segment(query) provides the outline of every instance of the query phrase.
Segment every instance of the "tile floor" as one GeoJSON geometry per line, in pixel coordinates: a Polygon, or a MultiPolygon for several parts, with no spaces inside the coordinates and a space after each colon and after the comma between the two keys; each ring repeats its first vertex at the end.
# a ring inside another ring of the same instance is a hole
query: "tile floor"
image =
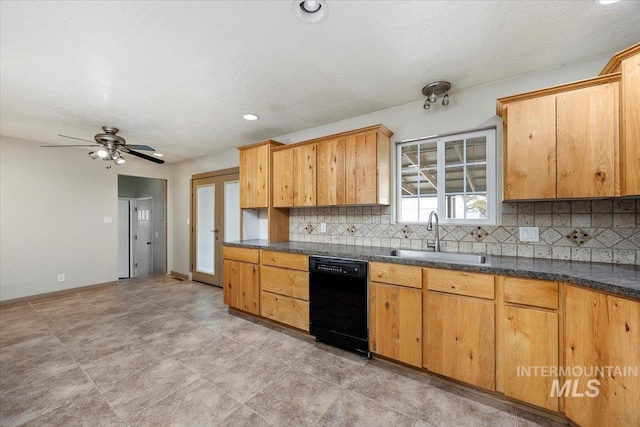
{"type": "Polygon", "coordinates": [[[0,426],[22,425],[243,426],[435,426],[551,426],[560,424],[437,380],[425,374],[375,360],[367,361],[354,354],[315,342],[311,337],[251,318],[229,314],[223,303],[221,289],[210,286],[157,275],[146,279],[129,279],[117,285],[0,307],[0,426]]]}

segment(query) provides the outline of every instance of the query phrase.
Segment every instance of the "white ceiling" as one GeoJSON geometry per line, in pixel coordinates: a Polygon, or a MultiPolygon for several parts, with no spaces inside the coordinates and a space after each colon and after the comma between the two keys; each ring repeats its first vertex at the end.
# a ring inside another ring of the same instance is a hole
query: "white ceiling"
{"type": "Polygon", "coordinates": [[[620,50],[640,41],[640,2],[631,0],[604,7],[593,0],[575,1],[360,1],[326,0],[330,12],[320,24],[305,24],[294,18],[291,1],[132,2],[97,1],[2,2],[0,8],[0,134],[59,145],[75,143],[55,135],[59,133],[90,139],[104,125],[118,126],[129,144],[149,144],[165,154],[168,162],[197,157],[227,147],[237,146],[422,99],[421,89],[426,83],[443,78],[451,81],[455,91],[620,50]],[[250,123],[240,117],[246,112],[256,112],[262,119],[250,123]]]}

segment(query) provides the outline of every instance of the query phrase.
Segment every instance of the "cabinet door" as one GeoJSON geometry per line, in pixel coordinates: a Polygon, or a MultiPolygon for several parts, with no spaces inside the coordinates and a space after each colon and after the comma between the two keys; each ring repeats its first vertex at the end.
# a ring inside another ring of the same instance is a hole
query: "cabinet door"
{"type": "Polygon", "coordinates": [[[347,137],[345,147],[346,153],[345,157],[346,183],[346,204],[378,204],[378,196],[377,137],[375,132],[347,137]]]}
{"type": "Polygon", "coordinates": [[[539,310],[506,306],[503,318],[505,394],[510,397],[555,411],[558,411],[558,396],[550,397],[553,383],[557,376],[542,376],[534,371],[528,373],[523,369],[542,366],[547,367],[551,366],[558,367],[559,360],[558,339],[559,328],[558,323],[558,314],[539,310]]]}
{"type": "Polygon", "coordinates": [[[273,207],[289,207],[294,205],[294,178],[293,149],[289,148],[272,152],[273,170],[273,207]]]}
{"type": "Polygon", "coordinates": [[[337,139],[319,143],[317,149],[317,206],[341,205],[345,204],[345,139],[337,139]]]}
{"type": "Polygon", "coordinates": [[[621,181],[621,195],[640,195],[640,73],[640,53],[622,61],[622,85],[621,96],[622,136],[620,148],[621,181]]]}
{"type": "Polygon", "coordinates": [[[625,367],[637,367],[640,359],[640,303],[572,286],[566,286],[565,330],[565,363],[567,367],[581,367],[588,371],[596,367],[618,367],[621,371],[587,372],[594,375],[573,376],[571,371],[566,379],[572,381],[565,402],[565,413],[572,420],[584,427],[638,426],[638,396],[640,396],[640,383],[638,376],[622,371],[625,367]],[[597,396],[588,396],[594,391],[587,387],[590,380],[597,380],[599,384],[594,383],[590,384],[597,389],[597,396]]]}
{"type": "Polygon", "coordinates": [[[223,265],[223,302],[231,307],[238,308],[240,307],[240,302],[239,297],[240,293],[238,287],[240,282],[239,277],[239,261],[224,260],[223,265]]]}
{"type": "Polygon", "coordinates": [[[293,206],[316,206],[316,152],[317,144],[310,144],[293,148],[293,155],[294,174],[293,181],[294,195],[293,206]]]}
{"type": "Polygon", "coordinates": [[[504,200],[533,199],[547,199],[556,197],[556,122],[555,95],[508,104],[506,111],[506,131],[504,145],[504,200]]]}
{"type": "Polygon", "coordinates": [[[269,173],[270,151],[270,146],[267,144],[259,146],[251,150],[253,155],[253,198],[251,207],[258,208],[265,208],[269,206],[269,173]]]}
{"type": "Polygon", "coordinates": [[[240,150],[239,182],[240,180],[240,208],[253,208],[253,172],[254,158],[252,149],[240,150]]]}
{"type": "Polygon", "coordinates": [[[619,83],[611,83],[557,94],[557,198],[584,197],[613,197],[615,186],[615,153],[618,142],[618,104],[619,83]]]}
{"type": "Polygon", "coordinates": [[[370,347],[373,352],[420,368],[422,364],[422,292],[418,290],[372,282],[370,286],[370,347]]]}
{"type": "Polygon", "coordinates": [[[495,390],[495,323],[494,302],[477,300],[464,297],[450,296],[429,292],[427,300],[426,314],[427,320],[427,349],[428,369],[439,374],[490,390],[495,390]]]}
{"type": "Polygon", "coordinates": [[[259,267],[257,264],[239,263],[238,268],[239,272],[238,277],[237,287],[239,294],[239,309],[257,315],[260,313],[259,304],[259,300],[260,296],[259,292],[259,267]]]}

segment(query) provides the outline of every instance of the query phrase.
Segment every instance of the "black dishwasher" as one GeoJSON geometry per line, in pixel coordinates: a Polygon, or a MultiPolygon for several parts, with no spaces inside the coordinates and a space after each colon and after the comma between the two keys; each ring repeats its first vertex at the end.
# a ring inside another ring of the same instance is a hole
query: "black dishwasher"
{"type": "Polygon", "coordinates": [[[370,357],[368,338],[368,307],[367,262],[356,260],[329,257],[311,256],[309,260],[310,266],[309,300],[310,334],[315,336],[318,341],[323,341],[360,352],[370,357]]]}

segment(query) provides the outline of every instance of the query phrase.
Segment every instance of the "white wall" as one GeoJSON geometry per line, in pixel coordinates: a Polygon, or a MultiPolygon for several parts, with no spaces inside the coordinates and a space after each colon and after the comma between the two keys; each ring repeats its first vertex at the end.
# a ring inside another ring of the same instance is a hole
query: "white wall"
{"type": "MultiPolygon", "coordinates": [[[[88,159],[87,150],[43,148],[37,142],[0,137],[0,301],[117,280],[117,173],[167,179],[171,176],[171,166],[147,165],[145,161],[130,160],[124,165],[105,169],[112,163],[88,159]],[[112,216],[113,224],[102,224],[103,216],[112,216]],[[65,282],[57,282],[58,273],[65,273],[65,282]]],[[[171,201],[166,215],[171,216],[171,201]]],[[[170,237],[172,224],[168,224],[170,237]]]]}

